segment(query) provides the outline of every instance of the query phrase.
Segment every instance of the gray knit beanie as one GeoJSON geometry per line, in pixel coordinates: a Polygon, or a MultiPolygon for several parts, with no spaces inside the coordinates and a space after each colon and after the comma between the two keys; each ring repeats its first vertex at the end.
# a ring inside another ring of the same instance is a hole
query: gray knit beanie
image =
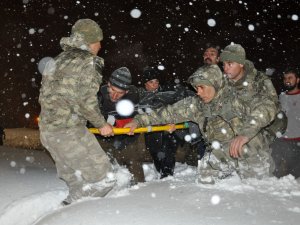
{"type": "Polygon", "coordinates": [[[246,60],[246,54],[244,49],[241,45],[237,44],[231,44],[225,47],[225,48],[220,55],[220,61],[222,62],[227,61],[236,62],[244,65],[246,60]]]}
{"type": "Polygon", "coordinates": [[[132,81],[131,74],[128,68],[126,67],[122,67],[117,69],[110,75],[109,81],[111,84],[112,85],[123,90],[128,90],[130,86],[132,81]]]}

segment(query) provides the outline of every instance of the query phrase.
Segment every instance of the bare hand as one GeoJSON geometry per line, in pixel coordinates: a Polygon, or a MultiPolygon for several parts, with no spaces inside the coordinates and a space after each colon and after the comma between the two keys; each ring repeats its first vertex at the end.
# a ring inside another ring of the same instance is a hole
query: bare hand
{"type": "Polygon", "coordinates": [[[99,128],[99,133],[103,136],[105,137],[114,136],[113,127],[109,124],[104,125],[103,127],[99,128]]]}
{"type": "Polygon", "coordinates": [[[167,125],[171,127],[168,129],[169,134],[170,133],[173,133],[176,129],[175,124],[169,124],[167,125]]]}
{"type": "Polygon", "coordinates": [[[242,156],[242,151],[243,145],[247,143],[248,141],[249,143],[249,138],[245,136],[238,136],[236,137],[231,141],[229,150],[230,156],[234,158],[238,158],[242,156]]]}
{"type": "Polygon", "coordinates": [[[133,120],[132,121],[128,123],[123,127],[126,128],[130,128],[130,129],[129,133],[126,134],[130,135],[134,135],[134,131],[138,126],[137,122],[133,120]]]}

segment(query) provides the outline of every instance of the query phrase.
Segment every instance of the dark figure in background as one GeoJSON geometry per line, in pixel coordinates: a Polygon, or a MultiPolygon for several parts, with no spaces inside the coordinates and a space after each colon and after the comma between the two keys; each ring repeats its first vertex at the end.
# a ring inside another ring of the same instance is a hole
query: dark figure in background
{"type": "Polygon", "coordinates": [[[203,54],[203,61],[204,65],[217,65],[219,63],[220,57],[218,49],[215,47],[208,47],[203,54]]]}
{"type": "MultiPolygon", "coordinates": [[[[156,169],[161,175],[161,179],[169,176],[173,176],[175,164],[175,157],[176,151],[181,141],[176,135],[175,133],[161,132],[157,132],[153,133],[145,133],[145,142],[146,148],[150,153],[153,159],[154,164],[156,169]]],[[[166,105],[176,103],[178,96],[175,91],[165,91],[168,87],[162,87],[159,82],[159,72],[157,68],[153,67],[146,67],[143,72],[143,81],[145,89],[141,88],[140,93],[141,99],[139,103],[140,107],[144,108],[146,113],[150,113],[154,109],[156,109],[166,105]]]]}
{"type": "MultiPolygon", "coordinates": [[[[115,70],[111,75],[107,84],[101,87],[99,93],[98,92],[99,105],[101,112],[108,123],[117,128],[121,128],[127,123],[132,120],[132,118],[135,114],[134,112],[129,115],[120,115],[120,113],[116,111],[116,105],[122,100],[128,100],[135,106],[139,101],[139,94],[138,90],[135,86],[131,85],[132,80],[130,72],[127,67],[122,67],[115,70]]],[[[141,182],[145,182],[143,170],[141,163],[140,155],[137,151],[142,150],[138,148],[138,139],[140,135],[129,136],[127,135],[116,135],[108,138],[97,137],[109,144],[110,154],[117,160],[119,164],[126,165],[129,171],[134,175],[133,180],[134,183],[141,182]]]]}
{"type": "Polygon", "coordinates": [[[4,128],[0,126],[0,146],[4,145],[3,144],[4,138],[5,140],[5,135],[4,128]]]}

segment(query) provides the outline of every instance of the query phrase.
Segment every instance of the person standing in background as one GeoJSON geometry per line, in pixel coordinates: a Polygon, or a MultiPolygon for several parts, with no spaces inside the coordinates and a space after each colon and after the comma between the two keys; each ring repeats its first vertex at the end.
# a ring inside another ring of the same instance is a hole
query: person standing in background
{"type": "MultiPolygon", "coordinates": [[[[162,132],[146,133],[144,134],[145,138],[145,144],[146,148],[150,153],[152,157],[154,165],[157,171],[160,175],[161,179],[169,176],[173,176],[174,172],[175,164],[175,156],[177,149],[179,145],[179,138],[177,138],[175,133],[171,133],[163,131],[162,132]]],[[[143,81],[145,89],[141,88],[140,93],[141,98],[139,104],[142,105],[148,105],[148,111],[151,111],[167,105],[176,102],[176,97],[177,93],[174,91],[165,91],[163,87],[160,85],[159,78],[160,73],[156,67],[151,66],[144,68],[143,75],[143,81]]]]}
{"type": "Polygon", "coordinates": [[[274,159],[275,163],[275,168],[274,175],[277,177],[281,177],[290,174],[296,178],[300,177],[300,90],[299,86],[300,80],[299,73],[294,69],[290,69],[285,71],[283,76],[284,86],[286,91],[280,94],[279,99],[282,106],[283,111],[286,113],[288,120],[286,132],[271,145],[272,149],[272,155],[274,159]]]}
{"type": "Polygon", "coordinates": [[[208,47],[205,51],[203,55],[203,61],[204,65],[209,65],[216,64],[216,65],[218,64],[220,59],[219,54],[219,52],[217,48],[215,47],[208,47]]]}

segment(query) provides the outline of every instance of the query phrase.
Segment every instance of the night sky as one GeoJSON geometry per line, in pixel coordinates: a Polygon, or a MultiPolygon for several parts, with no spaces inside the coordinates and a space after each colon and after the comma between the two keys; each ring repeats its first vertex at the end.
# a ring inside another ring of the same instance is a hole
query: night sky
{"type": "Polygon", "coordinates": [[[134,84],[139,85],[139,80],[143,67],[152,63],[164,65],[161,79],[162,83],[171,82],[178,78],[183,83],[202,63],[202,55],[205,48],[210,45],[217,46],[221,49],[232,42],[240,44],[245,48],[248,59],[254,62],[257,69],[264,71],[268,68],[274,68],[275,72],[271,76],[277,90],[281,90],[280,76],[287,67],[298,67],[300,58],[300,17],[300,1],[288,0],[271,0],[265,1],[243,0],[239,1],[219,0],[189,0],[185,1],[167,0],[156,1],[152,0],[142,0],[138,1],[130,0],[80,0],[1,0],[0,5],[0,60],[1,75],[0,90],[0,127],[36,127],[35,119],[39,113],[38,97],[41,78],[38,68],[39,61],[45,57],[53,57],[61,52],[59,41],[61,37],[67,37],[70,33],[71,27],[79,18],[90,18],[96,21],[103,29],[104,37],[99,55],[105,59],[104,80],[115,69],[122,66],[127,66],[130,70],[134,80],[134,84]],[[138,17],[130,12],[135,9],[142,14],[138,17]]]}

